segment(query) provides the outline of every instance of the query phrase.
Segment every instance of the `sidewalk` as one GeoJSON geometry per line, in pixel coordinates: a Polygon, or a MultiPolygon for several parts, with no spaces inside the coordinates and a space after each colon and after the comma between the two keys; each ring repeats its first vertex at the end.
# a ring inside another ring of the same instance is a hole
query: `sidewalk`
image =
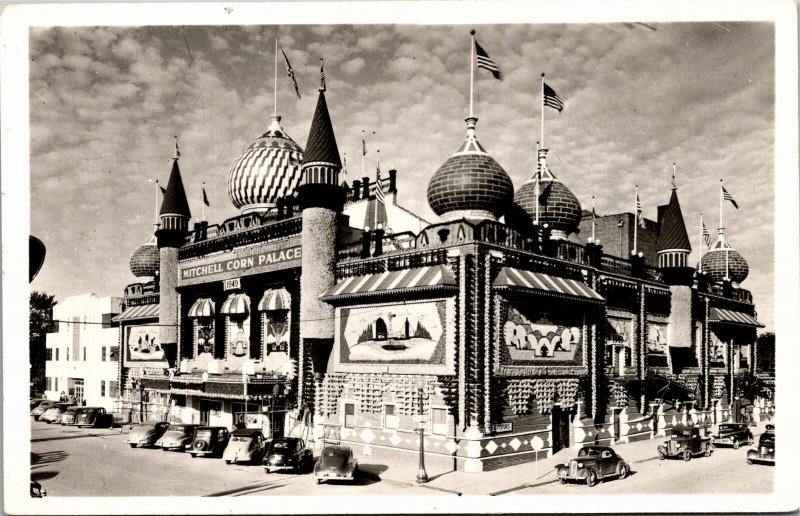
{"type": "MultiPolygon", "coordinates": [[[[576,457],[577,450],[565,449],[548,458],[491,471],[476,473],[468,473],[461,471],[453,471],[452,460],[430,459],[426,456],[426,468],[430,481],[425,484],[419,485],[419,489],[431,489],[439,491],[443,494],[496,495],[557,481],[555,466],[576,457]]],[[[379,476],[382,481],[410,485],[417,485],[415,480],[418,470],[418,455],[414,453],[382,452],[372,456],[359,456],[359,463],[363,465],[362,472],[379,476]]],[[[653,439],[615,445],[613,449],[630,464],[633,471],[637,470],[637,464],[647,461],[658,460],[657,447],[666,437],[657,437],[653,439]]],[[[769,422],[761,422],[756,426],[750,427],[756,441],[769,422]]],[[[709,426],[710,434],[716,434],[717,426],[709,426]]]]}

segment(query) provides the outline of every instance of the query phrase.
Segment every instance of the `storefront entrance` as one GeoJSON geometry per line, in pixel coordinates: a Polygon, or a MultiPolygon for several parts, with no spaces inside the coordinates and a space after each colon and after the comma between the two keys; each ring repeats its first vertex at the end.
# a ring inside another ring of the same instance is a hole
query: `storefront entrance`
{"type": "Polygon", "coordinates": [[[554,454],[561,450],[570,446],[570,425],[571,411],[562,409],[561,405],[554,405],[552,411],[552,452],[554,454]]]}
{"type": "Polygon", "coordinates": [[[201,399],[200,401],[199,414],[200,424],[206,426],[210,424],[210,417],[212,412],[219,414],[222,409],[221,402],[212,400],[201,399]]]}

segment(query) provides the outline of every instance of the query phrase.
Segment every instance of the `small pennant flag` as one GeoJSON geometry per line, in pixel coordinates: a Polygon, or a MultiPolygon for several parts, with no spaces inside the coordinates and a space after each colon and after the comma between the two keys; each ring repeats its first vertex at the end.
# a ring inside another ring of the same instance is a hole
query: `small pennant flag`
{"type": "Polygon", "coordinates": [[[283,56],[287,70],[287,74],[291,79],[293,83],[294,89],[299,99],[301,99],[301,96],[295,76],[294,72],[285,53],[281,47],[281,52],[283,56]]]}
{"type": "Polygon", "coordinates": [[[321,82],[320,89],[321,93],[326,91],[326,87],[325,74],[323,66],[323,61],[324,60],[320,59],[321,64],[320,65],[320,80],[321,82]]]}
{"type": "Polygon", "coordinates": [[[671,183],[671,187],[673,190],[677,189],[676,176],[675,168],[675,164],[673,162],[673,167],[671,183]]]}
{"type": "Polygon", "coordinates": [[[552,88],[545,83],[543,83],[543,101],[544,105],[555,109],[560,112],[563,110],[564,106],[563,100],[560,97],[552,88]]]}
{"type": "Polygon", "coordinates": [[[722,188],[723,199],[726,200],[730,201],[736,209],[738,209],[738,205],[737,203],[731,195],[725,188],[724,186],[721,186],[722,188]]]}
{"type": "Polygon", "coordinates": [[[645,227],[643,215],[642,207],[639,196],[637,191],[636,198],[636,211],[637,221],[640,227],[645,227]]]}
{"type": "Polygon", "coordinates": [[[363,134],[364,131],[362,131],[362,156],[366,156],[367,152],[367,150],[365,140],[363,134]]]}
{"type": "Polygon", "coordinates": [[[488,55],[482,47],[475,40],[475,44],[477,63],[477,67],[489,70],[496,79],[503,80],[503,76],[501,71],[497,65],[488,55]]]}
{"type": "Polygon", "coordinates": [[[346,177],[347,173],[347,169],[346,152],[343,156],[343,173],[346,177]]]}
{"type": "Polygon", "coordinates": [[[176,159],[180,158],[180,153],[178,143],[178,138],[179,137],[175,136],[175,150],[174,159],[176,159]]]}
{"type": "Polygon", "coordinates": [[[208,199],[207,194],[204,187],[203,187],[202,191],[203,197],[203,202],[205,205],[210,207],[210,203],[208,199]]]}
{"type": "Polygon", "coordinates": [[[166,193],[166,188],[165,188],[159,184],[159,187],[161,191],[162,195],[166,193]]]}
{"type": "Polygon", "coordinates": [[[705,225],[703,222],[702,231],[703,238],[708,248],[710,248],[712,243],[711,236],[708,229],[705,225]]]}

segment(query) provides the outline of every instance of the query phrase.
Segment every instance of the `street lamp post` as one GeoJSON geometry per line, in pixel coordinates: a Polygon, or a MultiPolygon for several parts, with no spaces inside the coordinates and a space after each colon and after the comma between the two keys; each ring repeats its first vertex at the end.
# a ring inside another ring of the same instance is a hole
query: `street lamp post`
{"type": "Polygon", "coordinates": [[[419,433],[420,437],[419,442],[419,467],[416,482],[419,484],[427,483],[429,479],[425,469],[424,458],[424,428],[422,416],[423,416],[423,386],[421,383],[417,385],[417,390],[419,401],[419,433]]]}

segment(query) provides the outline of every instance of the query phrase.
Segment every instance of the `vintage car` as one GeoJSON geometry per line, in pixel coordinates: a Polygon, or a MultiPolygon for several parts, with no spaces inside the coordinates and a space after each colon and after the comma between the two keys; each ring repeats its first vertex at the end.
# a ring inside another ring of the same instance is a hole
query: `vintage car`
{"type": "Polygon", "coordinates": [[[81,412],[84,407],[80,406],[75,406],[67,408],[62,414],[59,422],[62,426],[67,425],[72,426],[76,424],[78,414],[81,412]]]}
{"type": "Polygon", "coordinates": [[[225,427],[217,427],[203,426],[197,428],[194,432],[192,439],[186,450],[194,458],[200,455],[204,455],[221,456],[228,443],[230,436],[229,430],[225,427]]]}
{"type": "Polygon", "coordinates": [[[31,480],[30,483],[30,496],[34,498],[41,498],[46,496],[47,494],[46,490],[43,488],[39,482],[31,480]]]}
{"type": "Polygon", "coordinates": [[[44,401],[49,401],[45,398],[30,398],[29,401],[30,405],[29,406],[29,410],[33,410],[35,408],[44,401]]]}
{"type": "Polygon", "coordinates": [[[170,428],[170,423],[166,422],[150,422],[138,425],[129,432],[127,442],[131,448],[135,448],[138,446],[154,445],[158,439],[162,437],[166,431],[170,428]]]}
{"type": "Polygon", "coordinates": [[[113,426],[113,418],[112,414],[108,413],[104,407],[82,407],[82,409],[76,416],[76,420],[75,425],[79,427],[110,428],[113,426]]]}
{"type": "Polygon", "coordinates": [[[775,440],[774,425],[768,424],[764,433],[762,433],[759,439],[758,447],[747,451],[747,463],[751,465],[756,462],[775,464],[775,440]]]}
{"type": "Polygon", "coordinates": [[[48,409],[55,405],[58,402],[50,400],[44,400],[38,404],[31,410],[30,415],[33,416],[34,420],[38,421],[43,413],[48,409]]]}
{"type": "Polygon", "coordinates": [[[194,432],[201,425],[195,424],[176,424],[171,426],[155,443],[155,447],[161,447],[163,451],[176,450],[185,451],[186,446],[190,444],[192,440],[194,432]]]}
{"type": "Polygon", "coordinates": [[[262,464],[266,473],[270,473],[274,471],[290,469],[296,473],[313,464],[313,451],[305,446],[303,439],[292,437],[274,439],[270,445],[267,454],[263,460],[262,464]]]}
{"type": "Polygon", "coordinates": [[[59,403],[49,408],[43,413],[39,419],[40,421],[44,421],[48,423],[56,423],[60,421],[62,415],[66,410],[74,405],[74,403],[65,402],[63,403],[59,403]]]}
{"type": "Polygon", "coordinates": [[[257,429],[249,429],[245,428],[236,430],[232,433],[231,437],[223,453],[223,459],[226,464],[245,462],[258,464],[263,458],[268,446],[268,442],[261,431],[257,429]]]}
{"type": "Polygon", "coordinates": [[[330,480],[339,480],[352,481],[356,478],[358,471],[358,464],[357,460],[353,455],[352,449],[346,446],[336,445],[326,445],[321,452],[320,457],[313,470],[313,476],[318,484],[330,480]]]}
{"type": "Polygon", "coordinates": [[[678,425],[672,428],[672,434],[669,440],[658,446],[659,459],[663,460],[668,457],[679,457],[688,462],[695,455],[702,454],[707,457],[712,454],[713,448],[710,437],[700,436],[700,427],[693,427],[678,425]]]}
{"type": "Polygon", "coordinates": [[[729,445],[735,449],[739,448],[741,444],[752,444],[754,441],[751,431],[746,423],[721,423],[718,428],[718,433],[713,436],[712,443],[714,446],[729,445]]]}
{"type": "Polygon", "coordinates": [[[626,461],[616,454],[613,448],[605,446],[586,446],[578,451],[577,458],[556,466],[557,476],[562,484],[568,481],[585,481],[588,487],[593,487],[602,479],[617,477],[624,480],[630,472],[630,467],[626,461]]]}

